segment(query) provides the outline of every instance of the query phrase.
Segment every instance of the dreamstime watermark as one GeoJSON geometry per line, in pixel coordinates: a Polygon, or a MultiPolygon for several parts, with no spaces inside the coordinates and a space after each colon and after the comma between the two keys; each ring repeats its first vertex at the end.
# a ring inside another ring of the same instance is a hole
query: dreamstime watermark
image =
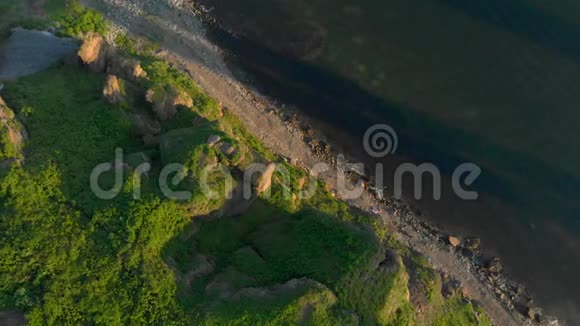
{"type": "MultiPolygon", "coordinates": [[[[365,164],[348,162],[343,155],[338,155],[335,169],[328,164],[323,162],[316,164],[308,170],[310,176],[297,187],[293,183],[292,174],[284,164],[272,164],[254,163],[245,167],[243,175],[235,179],[227,166],[218,162],[209,163],[194,172],[183,164],[173,163],[163,166],[158,174],[157,186],[163,195],[169,199],[184,201],[192,200],[194,193],[200,193],[208,199],[226,198],[231,199],[234,193],[244,199],[250,199],[258,193],[265,197],[272,196],[271,184],[276,184],[281,187],[282,198],[286,200],[299,199],[308,199],[315,195],[317,188],[317,177],[323,174],[327,175],[335,173],[336,186],[334,192],[343,199],[350,200],[358,198],[368,189],[372,189],[380,200],[384,197],[386,176],[383,163],[376,163],[372,172],[375,182],[371,184],[353,181],[352,175],[358,175],[361,180],[365,177],[365,164]]],[[[96,197],[105,200],[111,200],[118,196],[129,182],[133,198],[137,199],[141,198],[143,178],[151,178],[152,165],[146,160],[136,166],[130,166],[124,159],[123,149],[117,148],[114,161],[97,165],[90,174],[90,187],[96,197]],[[104,187],[101,181],[108,181],[104,187]],[[127,175],[133,178],[126,179],[127,175]]],[[[390,183],[393,187],[393,195],[397,200],[403,197],[405,175],[412,178],[413,196],[418,200],[424,197],[424,178],[430,177],[432,188],[430,192],[435,200],[441,199],[442,187],[442,178],[440,170],[434,164],[428,163],[416,164],[407,162],[396,166],[390,183]]],[[[383,159],[397,151],[399,144],[398,136],[393,128],[385,124],[378,124],[368,129],[364,136],[363,146],[367,154],[376,159],[383,159]]],[[[456,167],[451,176],[451,185],[455,195],[464,200],[475,200],[479,197],[477,192],[464,189],[473,184],[481,174],[481,168],[473,163],[463,163],[456,167]]]]}
{"type": "MultiPolygon", "coordinates": [[[[411,175],[413,182],[413,195],[415,199],[419,200],[423,198],[424,192],[424,177],[430,175],[432,182],[432,191],[433,199],[440,200],[442,191],[442,177],[440,169],[435,165],[431,163],[424,163],[418,164],[407,162],[399,165],[395,170],[393,174],[393,179],[394,197],[400,200],[403,196],[403,179],[405,175],[411,175]]],[[[368,129],[364,136],[363,145],[367,154],[375,158],[384,158],[391,154],[395,154],[399,143],[398,135],[391,126],[384,124],[377,124],[368,129]]],[[[477,200],[479,196],[476,191],[465,190],[464,186],[471,186],[477,179],[481,175],[482,171],[480,167],[473,163],[463,163],[455,168],[451,176],[451,183],[454,194],[462,200],[477,200]]],[[[382,163],[377,163],[374,170],[377,182],[377,188],[383,189],[384,171],[382,163]]]]}

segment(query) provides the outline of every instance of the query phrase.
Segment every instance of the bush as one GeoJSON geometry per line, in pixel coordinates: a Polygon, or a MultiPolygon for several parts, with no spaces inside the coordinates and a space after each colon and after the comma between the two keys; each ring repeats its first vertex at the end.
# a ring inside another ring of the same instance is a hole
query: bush
{"type": "Polygon", "coordinates": [[[105,35],[109,29],[109,25],[102,15],[102,14],[84,7],[74,0],[67,2],[65,13],[56,20],[60,30],[60,35],[72,37],[82,37],[89,33],[96,33],[101,35],[105,35]]]}

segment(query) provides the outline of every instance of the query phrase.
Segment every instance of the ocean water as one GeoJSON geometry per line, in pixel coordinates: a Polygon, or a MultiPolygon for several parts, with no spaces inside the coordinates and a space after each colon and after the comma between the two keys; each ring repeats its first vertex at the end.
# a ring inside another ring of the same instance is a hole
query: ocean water
{"type": "Polygon", "coordinates": [[[580,2],[571,0],[554,2],[535,0],[382,0],[308,0],[204,0],[219,21],[241,36],[237,38],[217,35],[217,39],[234,54],[236,64],[249,74],[258,86],[340,131],[336,139],[361,139],[366,129],[375,124],[388,124],[398,133],[399,145],[395,162],[433,163],[449,176],[460,163],[473,162],[484,170],[473,187],[481,195],[477,201],[463,201],[452,194],[447,181],[442,200],[425,199],[414,202],[432,222],[451,232],[480,237],[485,248],[500,256],[513,278],[527,285],[547,310],[580,325],[580,137],[580,2]]]}

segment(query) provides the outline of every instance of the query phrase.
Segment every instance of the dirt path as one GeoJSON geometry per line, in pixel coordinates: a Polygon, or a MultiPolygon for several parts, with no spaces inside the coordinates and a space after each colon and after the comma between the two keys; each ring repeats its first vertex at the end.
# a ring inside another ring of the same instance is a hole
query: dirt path
{"type": "MultiPolygon", "coordinates": [[[[301,166],[310,167],[321,161],[303,140],[301,132],[281,120],[271,109],[272,103],[252,90],[248,90],[235,79],[222,61],[219,49],[205,39],[203,29],[198,20],[179,10],[151,2],[111,0],[84,0],[86,4],[107,13],[108,17],[134,34],[152,38],[165,50],[163,55],[166,59],[179,65],[210,95],[218,99],[230,110],[239,117],[249,130],[267,146],[282,155],[299,161],[301,166]],[[149,11],[148,7],[155,6],[154,11],[149,11]]],[[[460,281],[471,297],[479,302],[490,317],[495,325],[505,326],[522,324],[496,299],[495,294],[470,271],[470,267],[447,249],[437,245],[412,226],[407,225],[395,214],[383,213],[381,217],[398,230],[399,240],[428,257],[434,266],[460,281]]],[[[366,192],[362,197],[349,203],[366,211],[377,204],[373,197],[366,192]]],[[[331,185],[336,183],[335,177],[331,173],[320,176],[331,185]]]]}

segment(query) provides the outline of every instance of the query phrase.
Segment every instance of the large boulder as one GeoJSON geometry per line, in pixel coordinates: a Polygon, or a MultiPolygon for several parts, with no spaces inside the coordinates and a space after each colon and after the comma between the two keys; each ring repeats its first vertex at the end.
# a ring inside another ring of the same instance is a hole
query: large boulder
{"type": "Polygon", "coordinates": [[[125,80],[136,81],[147,77],[147,73],[142,67],[139,60],[124,56],[118,51],[107,43],[103,37],[97,34],[89,34],[84,40],[78,52],[78,56],[83,63],[89,66],[90,69],[95,72],[106,72],[111,75],[119,76],[125,80]]]}
{"type": "Polygon", "coordinates": [[[273,163],[272,163],[268,165],[264,171],[257,180],[256,189],[258,193],[263,193],[269,190],[272,184],[272,178],[277,166],[273,163]]]}
{"type": "Polygon", "coordinates": [[[207,144],[211,147],[212,147],[218,143],[221,139],[222,138],[218,135],[211,135],[208,139],[207,144]]]}
{"type": "Polygon", "coordinates": [[[108,75],[103,91],[103,95],[106,101],[112,104],[117,104],[121,103],[126,102],[125,86],[123,81],[113,75],[108,75]]]}
{"type": "Polygon", "coordinates": [[[107,68],[107,64],[110,48],[103,37],[97,34],[89,34],[84,40],[78,52],[78,55],[83,63],[89,66],[90,69],[95,72],[104,72],[107,68]]]}
{"type": "Polygon", "coordinates": [[[1,96],[0,98],[0,119],[10,119],[14,118],[14,113],[10,110],[5,102],[1,96]]]}
{"type": "Polygon", "coordinates": [[[185,92],[171,85],[167,85],[163,86],[158,86],[148,90],[146,96],[146,100],[153,105],[153,110],[159,119],[164,120],[169,119],[175,115],[179,106],[188,108],[192,108],[194,104],[192,98],[185,92]]]}
{"type": "Polygon", "coordinates": [[[462,242],[458,237],[452,236],[448,236],[448,242],[454,247],[458,247],[462,242]]]}
{"type": "Polygon", "coordinates": [[[0,143],[1,146],[0,151],[0,156],[4,156],[4,158],[15,158],[20,156],[25,142],[28,138],[28,134],[23,124],[20,123],[16,118],[14,113],[6,104],[2,98],[0,98],[0,139],[5,139],[9,142],[5,144],[0,143]]]}
{"type": "Polygon", "coordinates": [[[147,73],[142,67],[139,60],[132,58],[128,58],[123,56],[119,54],[115,51],[109,51],[107,72],[113,75],[117,75],[127,80],[134,81],[138,81],[147,77],[147,73]]]}

